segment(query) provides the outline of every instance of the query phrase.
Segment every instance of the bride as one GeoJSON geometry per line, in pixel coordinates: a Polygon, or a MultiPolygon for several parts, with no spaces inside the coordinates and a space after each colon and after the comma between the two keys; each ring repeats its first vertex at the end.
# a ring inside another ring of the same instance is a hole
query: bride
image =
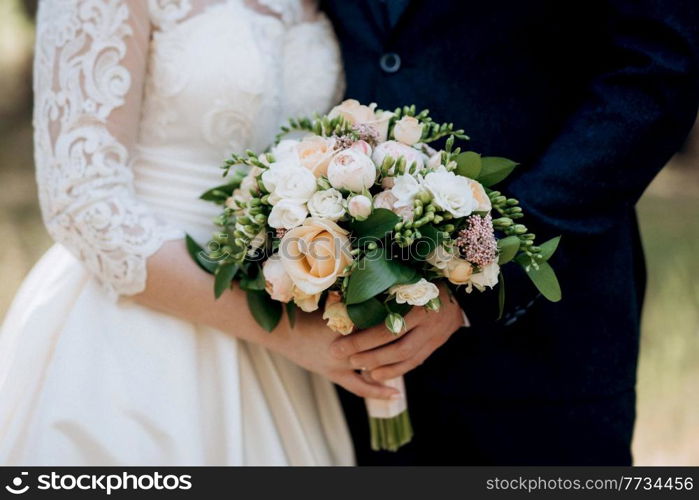
{"type": "Polygon", "coordinates": [[[0,463],[25,465],[352,464],[352,445],[331,380],[364,397],[391,398],[394,389],[368,383],[345,362],[330,358],[328,346],[335,338],[318,315],[303,315],[293,332],[283,323],[271,335],[261,330],[248,311],[243,293],[236,288],[214,301],[211,279],[189,259],[182,237],[187,232],[203,243],[211,235],[216,208],[197,200],[200,193],[220,179],[219,163],[232,150],[265,149],[285,117],[328,110],[342,90],[341,65],[330,25],[308,0],[44,0],[38,16],[35,74],[35,142],[39,195],[46,226],[56,243],[34,268],[20,290],[0,332],[0,463]]]}

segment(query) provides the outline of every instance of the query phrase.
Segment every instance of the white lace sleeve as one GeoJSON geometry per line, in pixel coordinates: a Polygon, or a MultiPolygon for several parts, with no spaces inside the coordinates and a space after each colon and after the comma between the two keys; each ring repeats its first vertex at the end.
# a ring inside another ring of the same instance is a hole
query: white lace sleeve
{"type": "Polygon", "coordinates": [[[146,4],[141,0],[44,0],[40,5],[38,17],[34,83],[35,99],[35,155],[40,202],[45,223],[50,235],[80,259],[111,296],[137,294],[146,287],[146,259],[161,247],[164,241],[182,236],[179,231],[157,219],[134,195],[130,165],[130,153],[137,136],[150,33],[150,24],[146,4]]]}

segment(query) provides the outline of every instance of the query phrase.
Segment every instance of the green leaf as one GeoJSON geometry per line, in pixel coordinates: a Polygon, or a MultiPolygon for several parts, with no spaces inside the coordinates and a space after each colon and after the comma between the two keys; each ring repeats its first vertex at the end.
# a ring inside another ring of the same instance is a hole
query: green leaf
{"type": "Polygon", "coordinates": [[[515,258],[520,247],[520,241],[517,236],[511,235],[513,236],[508,236],[498,241],[498,249],[499,253],[498,264],[502,265],[510,261],[515,258]]]}
{"type": "Polygon", "coordinates": [[[409,313],[413,306],[406,303],[402,304],[398,304],[395,300],[396,299],[392,299],[387,301],[385,305],[388,311],[399,314],[402,316],[406,316],[409,313]]]}
{"type": "Polygon", "coordinates": [[[217,299],[223,294],[225,290],[229,289],[232,281],[239,268],[238,264],[232,264],[228,263],[219,266],[216,270],[215,275],[214,292],[217,299]]]}
{"type": "Polygon", "coordinates": [[[482,157],[481,162],[482,166],[481,171],[477,180],[486,187],[490,187],[500,182],[510,175],[518,163],[503,157],[482,157]]]}
{"type": "Polygon", "coordinates": [[[473,179],[478,179],[482,168],[482,164],[481,155],[475,152],[468,151],[459,154],[456,159],[457,165],[456,174],[473,179]]]}
{"type": "Polygon", "coordinates": [[[536,270],[532,265],[527,273],[529,277],[541,294],[550,301],[557,302],[561,300],[562,296],[560,285],[553,269],[547,262],[540,262],[536,270]]]}
{"type": "Polygon", "coordinates": [[[541,250],[539,254],[542,256],[544,261],[548,261],[552,256],[556,250],[559,244],[561,237],[560,236],[553,238],[540,245],[541,250]]]}
{"type": "Polygon", "coordinates": [[[260,268],[258,266],[257,271],[254,276],[245,276],[240,279],[240,285],[241,289],[248,291],[261,291],[265,290],[265,286],[266,284],[264,276],[260,268]]]}
{"type": "Polygon", "coordinates": [[[358,245],[382,239],[393,230],[395,226],[402,219],[390,210],[382,208],[378,208],[373,211],[365,221],[354,221],[351,225],[352,235],[358,238],[358,245]]]}
{"type": "Polygon", "coordinates": [[[224,203],[228,197],[230,197],[235,189],[237,189],[240,185],[240,181],[232,182],[215,187],[207,191],[200,196],[200,199],[220,204],[224,203]]]}
{"type": "Polygon", "coordinates": [[[185,238],[188,253],[201,269],[211,274],[215,272],[218,266],[218,262],[212,261],[207,259],[206,254],[203,249],[188,233],[185,238]]]}
{"type": "Polygon", "coordinates": [[[364,329],[374,326],[383,322],[388,312],[385,306],[377,298],[373,298],[360,303],[348,305],[347,307],[348,315],[358,329],[364,329]]]}
{"type": "Polygon", "coordinates": [[[282,314],[282,303],[271,299],[267,293],[263,291],[247,291],[247,300],[250,311],[257,322],[262,328],[269,332],[273,331],[280,321],[282,314]]]}
{"type": "Polygon", "coordinates": [[[443,233],[433,226],[428,224],[421,227],[419,232],[422,234],[422,238],[415,242],[412,247],[414,256],[422,260],[426,259],[429,254],[432,253],[443,240],[443,233]]]}
{"type": "Polygon", "coordinates": [[[296,305],[292,302],[288,302],[285,306],[286,311],[289,322],[290,325],[292,329],[295,327],[296,315],[297,309],[296,305]]]}
{"type": "Polygon", "coordinates": [[[499,273],[498,282],[499,289],[498,292],[498,303],[499,311],[498,315],[497,320],[499,320],[503,317],[505,306],[505,285],[504,276],[502,272],[499,273]]]}
{"type": "Polygon", "coordinates": [[[349,278],[346,299],[347,304],[357,304],[368,300],[383,292],[393,285],[398,284],[415,282],[419,277],[418,273],[413,269],[404,265],[397,260],[387,258],[384,248],[378,248],[367,253],[365,257],[360,261],[357,269],[353,271],[349,278]]]}

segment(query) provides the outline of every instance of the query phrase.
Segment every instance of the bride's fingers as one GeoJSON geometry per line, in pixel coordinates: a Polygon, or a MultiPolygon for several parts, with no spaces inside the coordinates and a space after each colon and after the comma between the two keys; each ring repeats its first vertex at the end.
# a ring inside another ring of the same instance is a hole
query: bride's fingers
{"type": "Polygon", "coordinates": [[[393,388],[385,386],[375,382],[369,382],[361,375],[354,372],[350,372],[338,379],[337,383],[349,391],[360,397],[376,399],[390,399],[400,397],[400,392],[393,388]]]}
{"type": "Polygon", "coordinates": [[[336,340],[330,345],[331,353],[336,359],[343,359],[359,352],[366,351],[394,341],[396,340],[396,336],[389,331],[383,324],[368,329],[345,336],[336,340]]]}
{"type": "Polygon", "coordinates": [[[358,353],[351,356],[349,360],[352,367],[356,369],[373,370],[378,367],[402,362],[407,360],[416,355],[423,347],[428,339],[423,335],[424,331],[418,328],[405,335],[398,340],[387,345],[382,346],[375,349],[358,353]]]}
{"type": "Polygon", "coordinates": [[[433,346],[432,343],[426,343],[415,355],[404,361],[386,366],[382,366],[371,371],[370,374],[371,378],[377,381],[382,382],[398,377],[402,376],[421,365],[434,351],[439,346],[433,346]]]}

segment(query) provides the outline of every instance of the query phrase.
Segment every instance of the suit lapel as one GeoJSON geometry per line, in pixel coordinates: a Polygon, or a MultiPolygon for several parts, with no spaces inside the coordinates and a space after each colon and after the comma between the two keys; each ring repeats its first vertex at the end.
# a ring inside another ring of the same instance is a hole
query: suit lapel
{"type": "Polygon", "coordinates": [[[391,29],[395,27],[403,14],[410,3],[410,0],[385,0],[386,6],[387,7],[390,26],[391,29]]]}

